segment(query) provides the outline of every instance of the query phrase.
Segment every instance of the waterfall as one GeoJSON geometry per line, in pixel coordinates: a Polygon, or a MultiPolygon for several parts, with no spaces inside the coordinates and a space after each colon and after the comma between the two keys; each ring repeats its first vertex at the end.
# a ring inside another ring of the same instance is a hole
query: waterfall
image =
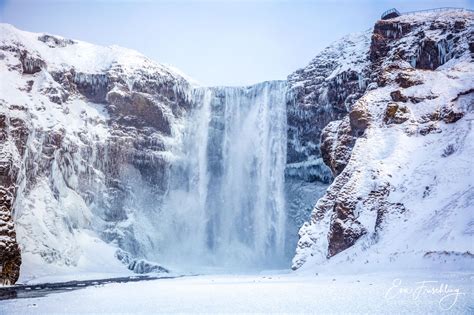
{"type": "Polygon", "coordinates": [[[187,127],[177,154],[181,158],[172,165],[170,187],[158,223],[159,242],[158,257],[163,263],[178,266],[204,266],[231,269],[276,267],[287,261],[284,256],[286,220],[284,188],[284,176],[286,161],[287,132],[286,111],[286,81],[270,81],[247,87],[230,87],[198,88],[193,91],[195,107],[188,118],[187,127]]]}

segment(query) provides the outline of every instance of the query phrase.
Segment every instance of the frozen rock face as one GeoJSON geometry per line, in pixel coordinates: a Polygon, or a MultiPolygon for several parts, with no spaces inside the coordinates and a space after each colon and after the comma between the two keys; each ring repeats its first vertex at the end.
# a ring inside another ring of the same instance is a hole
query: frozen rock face
{"type": "Polygon", "coordinates": [[[288,102],[288,168],[287,173],[290,177],[303,179],[309,181],[320,181],[328,183],[332,180],[332,175],[326,165],[323,163],[319,144],[322,130],[329,122],[340,119],[349,112],[352,105],[365,91],[369,79],[366,68],[369,64],[368,53],[370,45],[370,37],[371,33],[368,31],[363,33],[346,36],[325,49],[312,60],[308,66],[295,72],[288,77],[291,96],[288,102]]]}
{"type": "Polygon", "coordinates": [[[414,14],[377,22],[374,28],[370,48],[371,71],[374,75],[364,95],[357,100],[340,120],[329,123],[322,132],[321,143],[322,157],[336,177],[323,197],[317,203],[310,219],[300,230],[300,237],[292,268],[319,265],[319,269],[340,264],[346,271],[352,264],[358,271],[365,266],[383,265],[389,263],[412,267],[443,262],[460,267],[472,264],[472,234],[474,195],[473,169],[469,157],[474,154],[472,123],[470,117],[474,117],[474,70],[471,52],[474,14],[467,11],[442,11],[414,14]],[[431,253],[438,253],[436,260],[431,253]]]}
{"type": "Polygon", "coordinates": [[[21,248],[23,261],[22,274],[36,273],[47,265],[89,270],[97,259],[98,249],[110,270],[121,269],[121,263],[113,256],[118,247],[129,257],[123,261],[133,271],[162,270],[147,263],[143,259],[153,246],[150,223],[156,221],[160,202],[168,186],[168,169],[173,157],[170,153],[186,110],[191,105],[188,99],[190,87],[186,80],[172,70],[151,61],[136,52],[116,47],[101,47],[48,35],[41,35],[23,32],[2,24],[0,42],[0,71],[2,75],[0,110],[1,137],[0,174],[1,178],[0,199],[0,260],[1,282],[14,283],[18,277],[21,258],[18,243],[21,248]]]}
{"type": "MultiPolygon", "coordinates": [[[[470,15],[469,11],[453,11],[436,13],[431,12],[406,15],[394,19],[378,21],[374,27],[370,52],[370,60],[377,65],[388,63],[398,60],[408,61],[412,67],[419,69],[434,70],[451,59],[461,57],[469,48],[469,42],[473,42],[470,22],[468,17],[461,17],[461,15],[470,15]],[[457,13],[460,18],[455,18],[457,13]]],[[[416,79],[411,81],[405,74],[400,74],[396,81],[401,86],[406,88],[417,83],[416,79]]],[[[384,74],[379,74],[379,83],[383,85],[386,79],[384,74]]],[[[376,69],[381,70],[386,68],[387,64],[376,69]]]]}
{"type": "MultiPolygon", "coordinates": [[[[321,139],[322,131],[330,122],[339,120],[349,112],[355,102],[364,92],[370,79],[368,68],[370,63],[368,56],[371,32],[367,31],[362,33],[346,36],[325,49],[312,60],[307,67],[296,71],[288,77],[289,91],[287,107],[288,125],[288,133],[286,183],[287,208],[292,221],[298,223],[291,230],[290,235],[294,239],[299,228],[311,217],[311,213],[317,200],[321,197],[336,173],[332,173],[327,162],[326,151],[320,145],[329,145],[325,138],[321,139]]],[[[334,161],[341,161],[350,157],[350,150],[346,150],[344,154],[334,161]]],[[[343,163],[339,163],[338,169],[343,169],[343,163]]],[[[351,144],[354,139],[350,137],[351,144]]]]}
{"type": "Polygon", "coordinates": [[[28,129],[24,121],[21,116],[24,108],[17,106],[9,106],[2,101],[1,105],[3,110],[0,116],[0,218],[0,284],[13,284],[18,280],[21,261],[20,250],[16,240],[16,233],[14,228],[13,215],[13,206],[15,202],[17,187],[17,179],[19,175],[20,167],[25,151],[26,141],[28,137],[28,129]]]}

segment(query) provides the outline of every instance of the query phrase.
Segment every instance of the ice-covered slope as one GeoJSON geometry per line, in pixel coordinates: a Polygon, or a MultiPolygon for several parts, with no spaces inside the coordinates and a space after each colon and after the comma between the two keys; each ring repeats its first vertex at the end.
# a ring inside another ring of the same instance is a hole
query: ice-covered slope
{"type": "Polygon", "coordinates": [[[292,268],[326,269],[339,265],[341,270],[406,267],[418,267],[433,264],[447,264],[449,268],[464,268],[473,263],[474,179],[472,160],[474,154],[472,122],[474,115],[474,64],[472,60],[474,49],[473,27],[474,13],[458,10],[414,14],[379,22],[375,25],[370,48],[370,69],[372,74],[368,89],[349,109],[349,113],[340,120],[329,123],[322,132],[321,149],[324,160],[336,176],[326,193],[316,204],[311,220],[300,229],[300,238],[292,268]]]}

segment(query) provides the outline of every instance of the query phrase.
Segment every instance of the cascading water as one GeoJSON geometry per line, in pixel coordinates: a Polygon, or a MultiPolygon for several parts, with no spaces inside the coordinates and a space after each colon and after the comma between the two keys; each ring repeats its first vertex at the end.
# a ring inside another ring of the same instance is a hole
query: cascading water
{"type": "Polygon", "coordinates": [[[193,96],[196,106],[188,119],[188,127],[184,134],[178,155],[182,158],[172,165],[170,188],[164,204],[157,229],[160,234],[158,253],[162,263],[175,266],[212,267],[230,269],[278,267],[285,263],[285,238],[286,220],[284,186],[287,141],[286,102],[286,81],[271,81],[244,88],[234,87],[201,88],[193,90],[193,96]]]}

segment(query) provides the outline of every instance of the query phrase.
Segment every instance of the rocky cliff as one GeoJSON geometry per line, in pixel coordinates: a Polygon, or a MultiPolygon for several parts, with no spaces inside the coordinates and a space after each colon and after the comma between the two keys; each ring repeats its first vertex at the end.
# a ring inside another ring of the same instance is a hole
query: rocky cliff
{"type": "Polygon", "coordinates": [[[309,266],[352,262],[360,265],[386,262],[417,265],[442,258],[445,262],[472,258],[472,225],[474,221],[472,214],[474,191],[473,170],[468,157],[474,154],[472,124],[474,98],[473,89],[474,83],[472,55],[474,13],[465,11],[440,11],[405,15],[376,23],[371,38],[370,47],[365,56],[370,62],[366,67],[371,73],[366,92],[346,108],[346,113],[327,124],[321,133],[321,156],[336,178],[316,205],[310,220],[301,229],[293,267],[297,269],[304,265],[309,266]]]}
{"type": "Polygon", "coordinates": [[[188,96],[189,84],[181,75],[132,51],[116,47],[100,47],[54,36],[22,32],[8,25],[1,25],[0,63],[2,78],[0,98],[1,140],[1,185],[0,252],[3,282],[15,282],[19,275],[20,253],[16,240],[21,246],[22,256],[29,261],[24,272],[49,264],[67,267],[87,268],[88,262],[94,260],[97,253],[88,251],[96,243],[108,250],[113,258],[114,251],[105,244],[114,244],[123,250],[117,255],[132,269],[138,266],[149,271],[155,267],[133,260],[128,257],[142,257],[153,245],[146,231],[150,220],[156,219],[158,207],[147,201],[151,198],[158,203],[166,190],[169,164],[173,157],[170,153],[184,114],[190,103],[188,96]]]}

